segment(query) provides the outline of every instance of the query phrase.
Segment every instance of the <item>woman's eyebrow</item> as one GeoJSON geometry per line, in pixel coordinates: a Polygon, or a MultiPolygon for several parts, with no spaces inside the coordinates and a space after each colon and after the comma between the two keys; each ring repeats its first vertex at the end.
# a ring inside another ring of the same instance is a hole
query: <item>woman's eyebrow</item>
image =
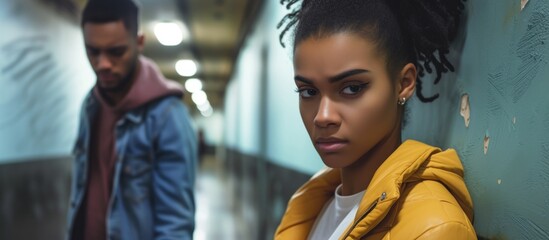
{"type": "Polygon", "coordinates": [[[295,81],[300,81],[308,84],[312,84],[312,80],[310,80],[306,78],[299,75],[296,75],[294,78],[295,81]]]}
{"type": "MultiPolygon", "coordinates": [[[[370,71],[363,69],[353,69],[341,73],[333,77],[330,77],[329,80],[331,83],[339,81],[351,76],[363,73],[371,72],[370,71]]],[[[300,81],[308,84],[312,84],[313,81],[302,76],[298,75],[297,74],[294,78],[295,81],[300,81]]]]}
{"type": "Polygon", "coordinates": [[[344,79],[351,76],[363,73],[365,73],[369,72],[368,70],[364,69],[353,69],[341,73],[333,77],[330,77],[329,80],[331,83],[336,82],[344,79]]]}

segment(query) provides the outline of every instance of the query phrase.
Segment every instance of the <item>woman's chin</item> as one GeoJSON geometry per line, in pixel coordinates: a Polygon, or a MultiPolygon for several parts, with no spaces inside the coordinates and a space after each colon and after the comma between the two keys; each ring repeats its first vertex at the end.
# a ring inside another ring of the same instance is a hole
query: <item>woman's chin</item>
{"type": "Polygon", "coordinates": [[[343,168],[349,165],[350,164],[343,160],[344,158],[340,155],[342,154],[332,153],[330,154],[321,154],[320,156],[323,162],[327,167],[334,168],[343,168]]]}

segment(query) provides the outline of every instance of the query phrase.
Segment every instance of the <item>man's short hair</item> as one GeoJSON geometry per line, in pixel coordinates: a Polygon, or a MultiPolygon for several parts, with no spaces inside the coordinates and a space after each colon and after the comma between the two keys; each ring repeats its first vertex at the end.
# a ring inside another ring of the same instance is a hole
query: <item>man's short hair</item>
{"type": "Polygon", "coordinates": [[[81,23],[82,28],[87,23],[107,23],[122,20],[125,26],[129,32],[137,37],[138,29],[139,8],[137,3],[132,0],[89,0],[86,5],[83,11],[81,23]]]}

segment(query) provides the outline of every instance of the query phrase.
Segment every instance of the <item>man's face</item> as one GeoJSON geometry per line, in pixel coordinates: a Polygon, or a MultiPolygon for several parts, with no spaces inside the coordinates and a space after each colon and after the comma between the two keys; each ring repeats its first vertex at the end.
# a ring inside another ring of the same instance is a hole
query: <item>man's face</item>
{"type": "Polygon", "coordinates": [[[104,23],[85,23],[83,28],[85,45],[88,59],[93,69],[97,76],[97,86],[102,90],[109,92],[116,92],[123,91],[129,84],[137,63],[137,59],[143,47],[143,36],[133,36],[126,28],[122,20],[104,23]]]}

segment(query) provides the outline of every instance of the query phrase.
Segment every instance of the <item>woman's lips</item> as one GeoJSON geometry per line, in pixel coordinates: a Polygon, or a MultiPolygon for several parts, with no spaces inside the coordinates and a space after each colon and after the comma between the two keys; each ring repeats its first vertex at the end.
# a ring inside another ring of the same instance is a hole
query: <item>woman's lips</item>
{"type": "Polygon", "coordinates": [[[320,138],[315,141],[315,145],[316,145],[318,150],[322,152],[330,153],[331,152],[335,152],[340,150],[346,146],[348,142],[344,140],[335,138],[320,138]]]}

